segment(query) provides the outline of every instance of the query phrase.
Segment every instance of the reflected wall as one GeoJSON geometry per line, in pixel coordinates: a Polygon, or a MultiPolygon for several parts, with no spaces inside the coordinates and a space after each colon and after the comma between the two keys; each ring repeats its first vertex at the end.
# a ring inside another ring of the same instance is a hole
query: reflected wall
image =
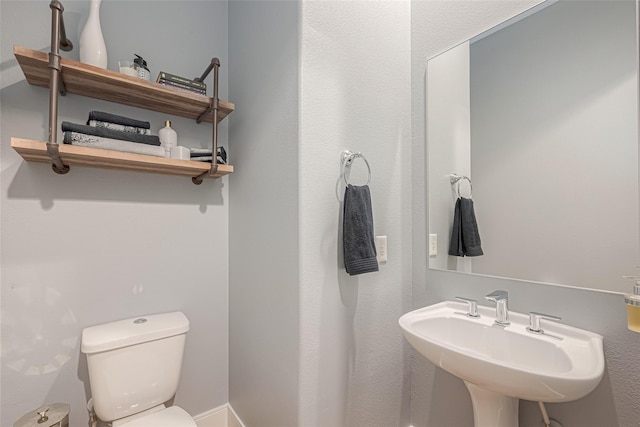
{"type": "MultiPolygon", "coordinates": [[[[461,166],[466,160],[440,158],[444,146],[461,147],[460,114],[452,125],[431,115],[441,107],[434,103],[427,107],[429,164],[430,233],[437,233],[440,244],[438,256],[430,258],[430,267],[582,287],[619,291],[627,289],[629,284],[620,276],[633,273],[639,257],[638,238],[637,63],[636,49],[635,3],[628,1],[569,2],[560,1],[487,35],[474,38],[469,48],[470,134],[468,149],[455,148],[470,164],[468,170],[461,166]],[[446,255],[456,193],[449,183],[445,167],[450,167],[450,172],[469,174],[473,182],[473,197],[485,255],[468,260],[446,255]],[[430,128],[444,124],[456,129],[457,140],[453,142],[432,137],[430,128]]],[[[429,81],[427,101],[432,87],[429,81]]],[[[440,56],[457,55],[447,52],[440,56]]]]}

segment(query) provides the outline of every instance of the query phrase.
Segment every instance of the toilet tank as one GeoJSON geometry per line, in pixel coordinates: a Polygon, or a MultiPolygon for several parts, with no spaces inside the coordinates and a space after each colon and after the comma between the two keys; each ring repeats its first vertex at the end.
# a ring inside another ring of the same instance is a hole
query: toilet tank
{"type": "Polygon", "coordinates": [[[108,422],[135,414],[164,403],[172,398],[178,388],[186,334],[189,329],[189,321],[182,312],[168,313],[138,317],[90,327],[83,330],[81,351],[86,354],[91,389],[95,412],[100,419],[108,422]]]}

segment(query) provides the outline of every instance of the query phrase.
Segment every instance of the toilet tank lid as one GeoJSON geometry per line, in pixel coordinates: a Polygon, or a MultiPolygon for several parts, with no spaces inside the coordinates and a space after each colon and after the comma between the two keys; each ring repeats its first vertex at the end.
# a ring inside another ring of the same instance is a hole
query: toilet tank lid
{"type": "Polygon", "coordinates": [[[161,314],[141,316],[85,328],[82,333],[82,339],[81,352],[86,353],[97,353],[164,338],[186,333],[189,329],[189,321],[181,311],[161,314]]]}

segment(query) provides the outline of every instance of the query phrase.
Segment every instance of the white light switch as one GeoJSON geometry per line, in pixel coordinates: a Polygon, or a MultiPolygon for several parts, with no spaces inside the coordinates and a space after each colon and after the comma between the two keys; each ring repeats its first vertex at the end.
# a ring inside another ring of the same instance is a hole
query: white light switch
{"type": "Polygon", "coordinates": [[[437,256],[437,234],[429,234],[429,257],[433,257],[437,256]]]}
{"type": "Polygon", "coordinates": [[[375,244],[377,255],[377,260],[379,263],[386,262],[387,260],[387,236],[376,236],[375,239],[375,244]]]}

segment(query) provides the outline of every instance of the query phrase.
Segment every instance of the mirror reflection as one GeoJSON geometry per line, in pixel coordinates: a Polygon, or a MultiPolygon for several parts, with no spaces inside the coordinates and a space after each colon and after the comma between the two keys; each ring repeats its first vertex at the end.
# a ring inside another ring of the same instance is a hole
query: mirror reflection
{"type": "Polygon", "coordinates": [[[430,268],[450,270],[621,292],[632,288],[622,275],[640,274],[635,268],[640,262],[638,194],[638,69],[635,1],[550,1],[428,61],[426,96],[430,243],[437,239],[436,251],[430,244],[430,268]],[[454,208],[459,197],[472,199],[483,256],[448,255],[454,224],[454,208]],[[451,184],[451,174],[469,177],[472,187],[466,179],[451,184]]]}

